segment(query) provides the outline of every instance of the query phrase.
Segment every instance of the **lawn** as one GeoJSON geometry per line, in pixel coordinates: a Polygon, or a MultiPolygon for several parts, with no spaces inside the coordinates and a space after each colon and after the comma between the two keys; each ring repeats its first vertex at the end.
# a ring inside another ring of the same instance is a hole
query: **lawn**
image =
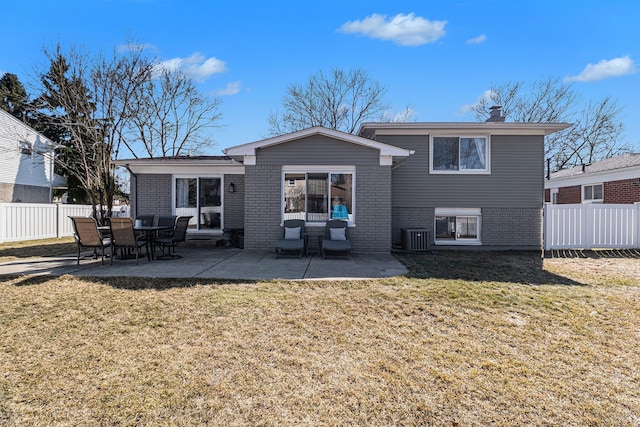
{"type": "Polygon", "coordinates": [[[640,287],[635,269],[640,258],[558,258],[541,260],[536,253],[469,253],[459,252],[401,256],[412,272],[405,277],[372,281],[223,283],[212,281],[119,278],[33,277],[3,278],[0,282],[0,425],[226,425],[409,425],[595,425],[638,426],[640,422],[640,287]]]}

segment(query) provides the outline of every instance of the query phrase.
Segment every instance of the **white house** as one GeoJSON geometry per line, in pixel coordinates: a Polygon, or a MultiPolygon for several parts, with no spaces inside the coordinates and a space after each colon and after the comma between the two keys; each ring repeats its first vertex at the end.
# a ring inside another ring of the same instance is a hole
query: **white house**
{"type": "Polygon", "coordinates": [[[66,187],[65,179],[53,173],[55,143],[3,110],[0,110],[0,202],[51,203],[53,188],[66,187]]]}

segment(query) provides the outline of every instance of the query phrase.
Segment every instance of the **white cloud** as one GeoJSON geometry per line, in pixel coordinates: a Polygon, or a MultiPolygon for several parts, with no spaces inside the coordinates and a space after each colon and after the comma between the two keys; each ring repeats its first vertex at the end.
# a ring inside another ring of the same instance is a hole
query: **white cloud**
{"type": "Polygon", "coordinates": [[[214,93],[215,96],[221,96],[234,95],[240,92],[240,91],[242,87],[240,80],[235,82],[229,82],[224,88],[216,90],[214,93]]]}
{"type": "Polygon", "coordinates": [[[564,78],[564,82],[570,82],[574,81],[581,82],[593,82],[613,77],[619,77],[635,73],[639,71],[630,57],[631,56],[625,56],[623,57],[616,58],[609,60],[602,60],[596,64],[588,64],[580,74],[573,76],[568,76],[564,78]]]}
{"type": "Polygon", "coordinates": [[[361,20],[351,21],[342,25],[338,30],[347,33],[353,33],[365,35],[373,38],[392,41],[396,44],[406,46],[417,46],[429,43],[433,43],[445,35],[444,27],[448,21],[430,21],[418,16],[413,13],[407,14],[398,14],[389,19],[384,15],[374,14],[361,20]]]}
{"type": "Polygon", "coordinates": [[[476,100],[474,103],[464,105],[458,110],[458,114],[461,115],[473,112],[474,108],[478,105],[483,101],[490,102],[494,94],[493,90],[488,89],[483,92],[476,100]]]}
{"type": "Polygon", "coordinates": [[[161,68],[171,71],[181,70],[191,77],[198,81],[203,81],[212,75],[226,72],[227,70],[225,62],[214,57],[206,58],[200,53],[195,53],[186,58],[182,58],[178,57],[163,61],[160,65],[161,68]]]}
{"type": "Polygon", "coordinates": [[[484,42],[487,40],[487,36],[484,34],[482,34],[474,38],[472,38],[466,41],[466,44],[479,44],[484,42]]]}

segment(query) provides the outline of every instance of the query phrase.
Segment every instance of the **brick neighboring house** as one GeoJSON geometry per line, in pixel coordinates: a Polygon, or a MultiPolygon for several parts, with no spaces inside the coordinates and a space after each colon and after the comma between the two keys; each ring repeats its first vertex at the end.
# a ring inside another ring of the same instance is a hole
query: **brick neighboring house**
{"type": "Polygon", "coordinates": [[[427,230],[432,245],[447,249],[466,247],[494,249],[541,249],[542,243],[544,136],[569,127],[563,123],[507,123],[497,110],[488,121],[479,123],[364,123],[357,136],[319,127],[227,148],[224,156],[210,156],[119,160],[114,163],[131,171],[131,214],[159,214],[192,215],[189,234],[222,234],[228,228],[243,228],[245,249],[272,249],[282,234],[283,219],[305,219],[311,247],[316,245],[327,221],[338,211],[348,224],[354,252],[389,252],[394,244],[400,242],[404,231],[411,229],[427,230]]]}
{"type": "Polygon", "coordinates": [[[640,153],[628,153],[623,155],[588,164],[551,173],[549,179],[545,181],[545,203],[559,204],[601,203],[608,204],[627,204],[640,203],[640,153]]]}

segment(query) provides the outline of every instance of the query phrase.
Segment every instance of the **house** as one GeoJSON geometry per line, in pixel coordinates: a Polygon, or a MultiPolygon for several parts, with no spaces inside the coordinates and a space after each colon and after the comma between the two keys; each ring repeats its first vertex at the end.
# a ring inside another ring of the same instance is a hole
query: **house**
{"type": "Polygon", "coordinates": [[[50,203],[52,199],[52,192],[53,188],[66,187],[65,179],[53,173],[55,144],[44,136],[3,110],[0,111],[0,202],[50,203]]]}
{"type": "Polygon", "coordinates": [[[640,203],[640,153],[628,153],[623,155],[551,173],[545,183],[545,202],[557,204],[601,203],[610,204],[627,204],[640,203]]]}
{"type": "Polygon", "coordinates": [[[193,217],[190,231],[192,235],[221,233],[228,228],[244,229],[244,247],[248,249],[273,249],[274,242],[282,235],[283,219],[305,219],[311,249],[315,248],[329,218],[338,217],[348,222],[350,239],[355,252],[389,252],[394,244],[401,242],[403,231],[419,229],[428,237],[429,243],[441,248],[540,249],[542,245],[543,170],[544,136],[566,128],[567,124],[506,123],[502,120],[479,123],[365,123],[356,135],[315,127],[276,137],[227,148],[223,156],[119,160],[115,163],[131,171],[132,214],[155,213],[189,214],[193,217]]]}

